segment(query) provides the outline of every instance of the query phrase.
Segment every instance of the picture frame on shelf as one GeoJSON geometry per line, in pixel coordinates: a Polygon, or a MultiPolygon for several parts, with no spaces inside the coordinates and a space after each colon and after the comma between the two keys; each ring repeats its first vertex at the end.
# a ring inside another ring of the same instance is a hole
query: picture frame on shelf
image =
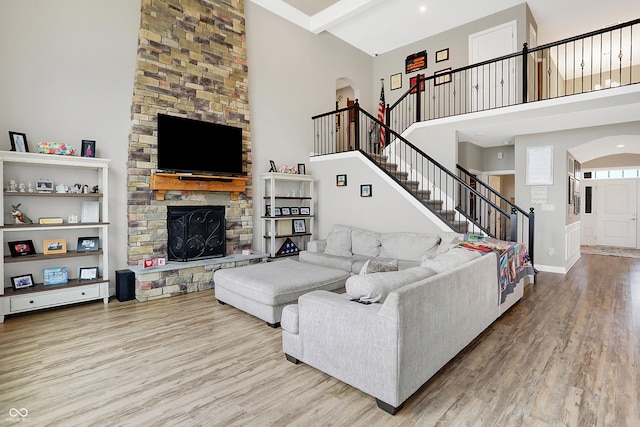
{"type": "Polygon", "coordinates": [[[303,219],[294,219],[293,222],[293,233],[295,234],[306,233],[306,221],[303,219]]]}
{"type": "Polygon", "coordinates": [[[281,216],[282,214],[281,208],[279,207],[274,207],[274,216],[281,216]]]}
{"type": "Polygon", "coordinates": [[[96,141],[92,140],[82,140],[81,149],[81,157],[95,157],[95,149],[96,141]]]}
{"type": "Polygon", "coordinates": [[[100,202],[94,201],[83,201],[82,204],[82,208],[81,223],[92,223],[99,222],[100,215],[100,202]]]}
{"type": "Polygon", "coordinates": [[[34,280],[32,274],[23,274],[23,275],[11,277],[11,281],[13,289],[16,290],[23,289],[35,286],[34,280]]]}
{"type": "Polygon", "coordinates": [[[79,268],[78,279],[81,280],[97,280],[98,276],[98,268],[97,266],[95,267],[81,267],[79,268]]]}
{"type": "Polygon", "coordinates": [[[300,215],[300,208],[298,207],[291,207],[291,215],[300,215]]]}
{"type": "Polygon", "coordinates": [[[271,216],[271,206],[270,204],[266,204],[265,211],[265,216],[271,216]]]}
{"type": "Polygon", "coordinates": [[[18,257],[31,255],[35,255],[36,253],[32,240],[23,240],[19,241],[14,241],[8,242],[9,249],[12,257],[18,257]]]}
{"type": "Polygon", "coordinates": [[[276,254],[279,255],[288,255],[292,254],[300,252],[299,251],[299,249],[295,244],[290,238],[286,238],[286,240],[285,240],[276,254]]]}
{"type": "Polygon", "coordinates": [[[281,210],[282,215],[285,216],[291,215],[291,208],[289,207],[282,207],[281,210]]]}
{"type": "Polygon", "coordinates": [[[276,230],[276,236],[286,236],[292,234],[293,226],[292,221],[291,219],[287,219],[285,220],[277,221],[276,230]]]}
{"type": "Polygon", "coordinates": [[[306,167],[304,163],[298,163],[297,168],[299,174],[304,175],[306,174],[306,167]]]}
{"type": "Polygon", "coordinates": [[[36,181],[36,191],[42,193],[50,193],[54,191],[54,186],[53,181],[46,179],[40,179],[36,181]]]}
{"type": "Polygon", "coordinates": [[[76,251],[78,252],[82,252],[99,251],[99,236],[92,236],[90,237],[78,237],[76,251]]]}
{"type": "Polygon", "coordinates": [[[66,253],[67,252],[66,243],[66,239],[48,239],[43,241],[43,253],[46,255],[66,253]]]}
{"type": "Polygon", "coordinates": [[[58,267],[54,268],[45,268],[43,271],[44,285],[47,286],[64,284],[68,283],[68,267],[58,267]]]}
{"type": "Polygon", "coordinates": [[[310,215],[310,207],[300,207],[300,215],[310,215]]]}
{"type": "Polygon", "coordinates": [[[337,175],[336,176],[336,186],[341,187],[347,186],[347,175],[345,174],[339,174],[337,175]]]}
{"type": "Polygon", "coordinates": [[[270,167],[269,172],[277,172],[277,167],[274,161],[272,160],[270,160],[269,163],[270,163],[270,167]]]}
{"type": "Polygon", "coordinates": [[[20,152],[29,152],[26,134],[19,132],[9,131],[9,133],[11,144],[11,151],[20,152]]]}
{"type": "Polygon", "coordinates": [[[372,197],[372,185],[370,184],[365,184],[360,186],[361,197],[372,197]]]}

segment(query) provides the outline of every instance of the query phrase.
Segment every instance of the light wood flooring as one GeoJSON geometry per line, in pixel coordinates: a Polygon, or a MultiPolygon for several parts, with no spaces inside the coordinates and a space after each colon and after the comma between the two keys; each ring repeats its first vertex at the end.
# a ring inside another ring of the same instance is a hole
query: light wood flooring
{"type": "Polygon", "coordinates": [[[640,259],[584,255],[568,275],[539,273],[537,285],[527,287],[523,300],[506,313],[417,392],[397,415],[391,416],[377,408],[373,398],[306,365],[287,363],[281,350],[281,330],[269,328],[265,323],[229,306],[218,305],[213,290],[145,303],[112,301],[106,306],[99,302],[9,317],[0,327],[0,425],[113,426],[193,426],[432,426],[436,425],[507,426],[640,426],[640,259]],[[26,419],[9,416],[24,408],[29,411],[26,419]]]}

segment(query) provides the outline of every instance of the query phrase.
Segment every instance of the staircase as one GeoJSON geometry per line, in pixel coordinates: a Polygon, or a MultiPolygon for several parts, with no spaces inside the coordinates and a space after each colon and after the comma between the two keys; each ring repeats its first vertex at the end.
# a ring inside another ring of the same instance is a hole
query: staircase
{"type": "Polygon", "coordinates": [[[439,199],[431,199],[431,190],[427,189],[421,189],[420,181],[410,180],[408,172],[398,170],[398,164],[394,163],[388,161],[388,156],[374,153],[367,153],[367,157],[392,177],[410,193],[417,199],[438,216],[442,218],[450,227],[453,230],[460,233],[466,233],[469,231],[468,222],[465,220],[458,220],[458,211],[453,209],[443,209],[444,201],[439,199]]]}

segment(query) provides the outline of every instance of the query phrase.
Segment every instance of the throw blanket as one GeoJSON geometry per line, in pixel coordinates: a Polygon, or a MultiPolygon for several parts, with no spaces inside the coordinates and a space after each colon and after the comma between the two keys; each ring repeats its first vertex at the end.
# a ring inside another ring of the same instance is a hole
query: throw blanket
{"type": "Polygon", "coordinates": [[[486,253],[493,251],[499,253],[498,272],[498,279],[501,295],[501,304],[505,301],[508,294],[513,293],[516,285],[525,275],[534,275],[534,270],[526,247],[523,243],[511,242],[486,237],[480,241],[464,241],[457,245],[467,249],[480,251],[486,253]]]}

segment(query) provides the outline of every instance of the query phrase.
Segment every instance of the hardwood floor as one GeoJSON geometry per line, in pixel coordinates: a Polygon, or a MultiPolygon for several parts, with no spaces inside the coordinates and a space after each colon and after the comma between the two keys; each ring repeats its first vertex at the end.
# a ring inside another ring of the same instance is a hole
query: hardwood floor
{"type": "Polygon", "coordinates": [[[227,305],[218,305],[213,290],[145,303],[112,301],[107,305],[92,303],[10,317],[0,327],[0,425],[15,425],[19,421],[29,421],[28,425],[101,426],[201,425],[206,426],[313,426],[318,425],[351,426],[471,425],[476,426],[640,426],[640,259],[584,255],[566,276],[540,272],[537,285],[527,287],[523,300],[506,313],[415,394],[395,417],[378,409],[373,398],[306,365],[294,365],[286,361],[281,350],[281,330],[267,327],[265,323],[227,305]],[[15,410],[28,409],[28,418],[20,419],[15,410]]]}

